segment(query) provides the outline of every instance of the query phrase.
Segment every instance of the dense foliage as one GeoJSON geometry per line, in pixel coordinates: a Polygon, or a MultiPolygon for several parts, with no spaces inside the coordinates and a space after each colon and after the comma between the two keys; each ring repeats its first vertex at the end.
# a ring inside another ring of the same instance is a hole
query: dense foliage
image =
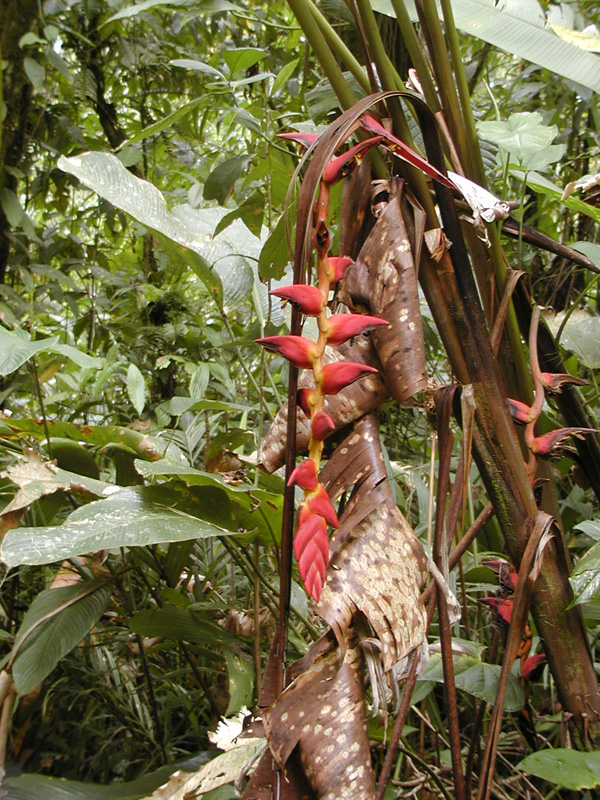
{"type": "MultiPolygon", "coordinates": [[[[365,52],[377,54],[374,31],[357,29],[355,3],[322,2],[330,27],[310,1],[235,3],[222,0],[150,0],[136,5],[102,0],[2,0],[0,186],[0,437],[2,465],[2,652],[0,746],[9,797],[54,798],[51,776],[113,785],[106,797],[149,797],[179,765],[192,772],[218,754],[209,738],[219,718],[256,705],[277,617],[284,478],[257,468],[257,452],[288,392],[286,359],[260,351],[253,340],[288,331],[290,309],[267,290],[291,283],[299,156],[295,144],[275,137],[283,131],[321,132],[345,109],[339,86],[306,28],[302,8],[321,24],[351,101],[380,88],[400,88],[417,62],[394,17],[406,8],[444,98],[432,33],[408,2],[369,2],[389,59],[391,87],[375,54],[363,68],[365,52]]],[[[532,296],[557,342],[567,370],[587,383],[575,390],[590,429],[600,415],[598,281],[600,57],[599,11],[594,3],[482,2],[453,2],[463,69],[453,64],[462,104],[467,96],[473,118],[463,129],[442,102],[458,151],[476,129],[479,143],[466,172],[513,206],[499,249],[501,221],[466,232],[484,311],[492,321],[503,298],[499,273],[472,255],[491,250],[495,264],[526,271],[532,296]],[[494,14],[506,23],[491,41],[483,24],[494,14]],[[574,248],[549,247],[549,239],[574,248]]],[[[556,696],[553,672],[539,662],[533,673],[507,676],[504,726],[498,749],[496,796],[539,797],[598,785],[600,738],[594,712],[588,741],[570,727],[556,696]],[[571,738],[589,753],[549,749],[571,746],[571,738]]],[[[507,626],[498,602],[508,596],[499,555],[510,553],[500,515],[489,514],[449,582],[462,607],[462,620],[452,625],[456,685],[467,773],[479,759],[468,747],[474,719],[477,741],[487,707],[496,696],[507,626]]],[[[429,387],[403,406],[386,397],[380,418],[384,462],[393,499],[426,548],[434,538],[439,443],[433,406],[434,389],[453,382],[457,366],[447,354],[449,335],[420,295],[429,387]]],[[[559,521],[573,566],[571,599],[582,613],[594,672],[600,631],[600,524],[597,511],[599,463],[570,451],[537,473],[546,482],[542,507],[559,521]]],[[[453,795],[447,709],[441,660],[435,646],[425,673],[419,678],[386,797],[453,795]]],[[[510,395],[532,400],[527,337],[511,306],[498,360],[510,395]]],[[[294,566],[289,633],[290,658],[302,657],[324,631],[294,566]]],[[[458,530],[466,533],[487,508],[490,484],[458,459],[458,446],[448,464],[451,483],[466,475],[458,530]]],[[[381,770],[391,726],[384,700],[369,726],[375,770],[381,770]]],[[[564,424],[582,427],[548,394],[537,434],[564,424]]],[[[331,187],[329,222],[332,252],[339,248],[342,187],[331,187]]],[[[203,779],[207,798],[240,797],[239,787],[203,779]]],[[[67,783],[68,797],[103,797],[103,788],[67,783]]],[[[520,660],[542,650],[533,618],[520,660]]],[[[424,152],[422,131],[409,112],[404,123],[415,147],[424,152]]],[[[470,438],[465,419],[453,428],[458,444],[470,438]]],[[[436,617],[428,635],[433,646],[443,636],[436,617]]],[[[178,783],[164,797],[183,797],[187,789],[178,783]]],[[[426,99],[435,83],[419,72],[426,99]]],[[[232,777],[246,764],[226,767],[232,777]]]]}

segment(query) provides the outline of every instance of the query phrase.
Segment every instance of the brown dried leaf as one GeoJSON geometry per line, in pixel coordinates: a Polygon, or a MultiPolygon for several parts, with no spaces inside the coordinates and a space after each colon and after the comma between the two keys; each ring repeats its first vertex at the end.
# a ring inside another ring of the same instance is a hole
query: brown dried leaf
{"type": "Polygon", "coordinates": [[[359,649],[353,643],[346,650],[340,667],[340,650],[334,649],[324,655],[320,652],[311,663],[310,653],[302,660],[307,667],[264,715],[265,730],[273,755],[284,765],[297,745],[304,770],[320,800],[372,800],[374,793],[374,783],[366,725],[362,679],[362,657],[359,649]]]}
{"type": "Polygon", "coordinates": [[[410,244],[401,209],[401,195],[397,194],[391,197],[364,244],[355,263],[346,270],[339,298],[354,311],[366,310],[370,313],[388,320],[390,325],[372,332],[371,336],[382,364],[388,388],[398,402],[403,402],[427,385],[425,352],[416,273],[410,244]]]}

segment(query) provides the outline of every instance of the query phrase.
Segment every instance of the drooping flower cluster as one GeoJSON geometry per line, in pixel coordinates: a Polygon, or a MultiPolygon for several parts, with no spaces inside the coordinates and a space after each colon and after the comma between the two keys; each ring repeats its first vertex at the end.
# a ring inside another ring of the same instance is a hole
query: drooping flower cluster
{"type": "MultiPolygon", "coordinates": [[[[325,345],[336,346],[370,329],[388,324],[388,320],[363,314],[327,314],[330,289],[343,277],[345,269],[353,262],[346,257],[329,257],[330,238],[327,220],[330,187],[350,173],[370,149],[380,144],[447,186],[454,187],[448,178],[390,133],[370,115],[363,115],[347,133],[360,128],[371,136],[328,162],[323,171],[313,216],[318,285],[295,284],[273,290],[271,294],[292,303],[303,315],[317,318],[319,334],[316,342],[299,335],[270,336],[255,340],[269,351],[280,354],[300,369],[312,369],[315,389],[300,389],[297,402],[311,420],[311,434],[308,457],[294,469],[289,479],[289,484],[297,484],[305,493],[298,515],[298,523],[294,539],[294,550],[304,584],[309,595],[318,601],[325,579],[329,555],[327,526],[338,527],[338,519],[325,488],[319,481],[318,474],[324,439],[334,428],[334,422],[324,410],[324,400],[327,395],[333,395],[368,373],[377,372],[374,367],[360,363],[348,362],[322,363],[325,345]]],[[[297,142],[305,147],[312,147],[318,134],[286,133],[279,136],[297,142]]]]}

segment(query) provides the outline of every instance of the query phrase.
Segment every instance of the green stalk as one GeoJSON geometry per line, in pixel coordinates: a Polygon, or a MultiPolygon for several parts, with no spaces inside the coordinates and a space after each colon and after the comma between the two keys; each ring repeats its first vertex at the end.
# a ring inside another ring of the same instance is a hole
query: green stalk
{"type": "Polygon", "coordinates": [[[468,152],[471,158],[472,178],[485,187],[485,175],[473,113],[468,84],[463,65],[458,37],[450,0],[440,0],[444,19],[446,38],[448,42],[450,55],[452,62],[459,97],[462,108],[462,120],[467,141],[468,152]]]}
{"type": "Polygon", "coordinates": [[[438,97],[430,75],[428,67],[423,56],[422,49],[403,0],[391,0],[403,40],[422,87],[426,101],[434,112],[438,112],[440,108],[438,97]]]}
{"type": "Polygon", "coordinates": [[[327,44],[331,50],[345,65],[349,71],[357,81],[366,94],[370,93],[371,89],[368,79],[360,64],[316,5],[310,0],[304,0],[307,6],[314,18],[327,44]]]}
{"type": "Polygon", "coordinates": [[[309,43],[313,50],[318,61],[340,102],[343,109],[347,109],[354,105],[356,99],[351,89],[347,83],[315,19],[307,2],[303,0],[288,0],[289,5],[305,34],[309,43]]]}

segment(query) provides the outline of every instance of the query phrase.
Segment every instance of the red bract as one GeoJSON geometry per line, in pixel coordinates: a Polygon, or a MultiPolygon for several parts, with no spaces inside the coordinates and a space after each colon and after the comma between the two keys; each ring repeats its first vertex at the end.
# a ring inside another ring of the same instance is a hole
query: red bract
{"type": "Polygon", "coordinates": [[[327,491],[323,485],[319,485],[314,494],[309,495],[306,499],[302,508],[300,519],[302,523],[302,515],[311,514],[316,514],[324,518],[329,525],[334,528],[338,528],[339,524],[338,518],[334,508],[329,498],[327,491]]]}
{"type": "Polygon", "coordinates": [[[589,382],[583,379],[573,376],[568,373],[554,373],[542,372],[541,375],[542,382],[544,386],[549,393],[560,393],[564,385],[589,385],[589,382]]]}
{"type": "Polygon", "coordinates": [[[313,491],[318,487],[317,470],[315,462],[311,459],[307,458],[298,466],[292,472],[288,481],[288,486],[296,484],[301,488],[308,491],[313,491]]]}
{"type": "Polygon", "coordinates": [[[312,368],[314,360],[314,351],[315,347],[312,341],[304,337],[293,335],[280,335],[278,336],[272,336],[256,339],[255,342],[261,345],[270,352],[278,353],[295,365],[296,367],[308,369],[312,368]]]}
{"type": "Polygon", "coordinates": [[[311,433],[314,439],[318,441],[323,441],[329,433],[335,430],[335,425],[331,417],[325,411],[319,411],[314,416],[311,423],[311,433]]]}
{"type": "Polygon", "coordinates": [[[270,294],[289,301],[299,309],[304,315],[317,317],[325,307],[326,302],[320,290],[314,286],[303,284],[293,284],[295,285],[281,287],[270,291],[270,294]]]}
{"type": "Polygon", "coordinates": [[[536,654],[538,655],[531,656],[525,659],[521,664],[521,677],[526,681],[536,680],[540,677],[546,662],[546,658],[545,654],[536,654]]]}
{"type": "Polygon", "coordinates": [[[510,398],[507,398],[510,412],[514,421],[521,424],[526,424],[532,421],[531,408],[524,402],[510,398]]]}
{"type": "Polygon", "coordinates": [[[288,132],[277,134],[277,137],[280,138],[293,141],[300,144],[308,149],[319,137],[318,133],[299,132],[291,131],[293,132],[288,132]]]}
{"type": "Polygon", "coordinates": [[[498,576],[500,585],[504,588],[514,592],[515,591],[518,575],[513,566],[508,561],[497,559],[499,560],[486,560],[481,563],[495,572],[498,576]]]}
{"type": "Polygon", "coordinates": [[[334,314],[327,319],[328,333],[327,339],[328,344],[336,346],[372,328],[380,326],[386,326],[389,324],[387,320],[373,316],[361,314],[334,314]]]}
{"type": "Polygon", "coordinates": [[[324,366],[319,376],[318,380],[322,393],[326,395],[333,395],[365,375],[369,373],[377,373],[377,369],[369,365],[352,362],[333,362],[324,366]]]}
{"type": "Polygon", "coordinates": [[[307,417],[311,417],[311,406],[310,404],[314,395],[314,390],[307,388],[303,388],[298,390],[297,395],[297,403],[304,412],[307,417]]]}
{"type": "Polygon", "coordinates": [[[322,516],[315,514],[307,513],[301,517],[300,523],[294,539],[294,551],[298,564],[300,574],[304,582],[308,594],[318,602],[325,578],[327,565],[329,557],[329,551],[327,533],[327,524],[322,516]]]}
{"type": "Polygon", "coordinates": [[[379,122],[369,115],[366,115],[361,118],[361,127],[368,132],[383,137],[384,145],[396,155],[419,169],[426,174],[451,189],[456,189],[454,184],[436,168],[425,159],[392,134],[387,131],[379,122]]]}
{"type": "Polygon", "coordinates": [[[534,438],[531,451],[542,458],[549,458],[553,455],[559,455],[561,450],[565,443],[570,437],[575,436],[580,438],[584,435],[597,432],[595,429],[580,427],[568,427],[558,429],[534,438]]]}
{"type": "Polygon", "coordinates": [[[502,599],[494,597],[481,598],[481,602],[493,608],[500,620],[506,624],[510,624],[512,616],[513,605],[513,601],[508,599],[502,599]]]}
{"type": "Polygon", "coordinates": [[[322,177],[324,183],[330,185],[334,184],[349,174],[357,165],[360,161],[363,155],[382,141],[382,136],[378,135],[370,139],[361,142],[339,156],[332,159],[325,168],[322,177]]]}
{"type": "Polygon", "coordinates": [[[330,257],[328,260],[328,265],[326,269],[326,276],[331,286],[336,283],[342,278],[347,267],[354,263],[352,259],[344,257],[330,257]]]}

